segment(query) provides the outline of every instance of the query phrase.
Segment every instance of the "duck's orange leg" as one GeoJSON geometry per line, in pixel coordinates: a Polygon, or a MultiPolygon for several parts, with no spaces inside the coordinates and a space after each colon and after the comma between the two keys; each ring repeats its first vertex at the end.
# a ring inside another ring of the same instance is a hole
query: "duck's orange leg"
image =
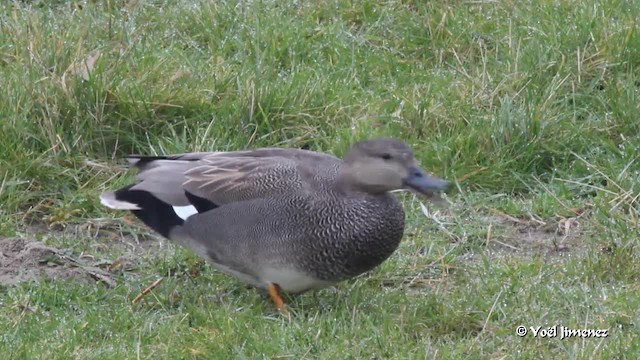
{"type": "Polygon", "coordinates": [[[284,305],[284,301],[282,298],[279,285],[274,283],[270,283],[267,285],[267,289],[271,298],[275,304],[276,308],[286,314],[288,314],[288,311],[284,305]]]}

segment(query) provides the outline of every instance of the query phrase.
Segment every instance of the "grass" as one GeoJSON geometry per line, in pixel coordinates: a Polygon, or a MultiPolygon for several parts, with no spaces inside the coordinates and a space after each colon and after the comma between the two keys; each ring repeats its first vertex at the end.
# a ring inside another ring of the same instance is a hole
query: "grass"
{"type": "Polygon", "coordinates": [[[640,154],[640,9],[634,1],[551,2],[477,1],[422,2],[397,0],[256,2],[194,1],[47,1],[0,3],[0,228],[4,237],[36,238],[53,247],[70,249],[73,257],[87,256],[109,263],[122,256],[133,258],[134,268],[113,271],[115,286],[69,280],[34,280],[0,288],[0,351],[13,359],[34,358],[398,358],[639,358],[640,352],[639,274],[640,154]],[[458,185],[446,211],[433,206],[426,217],[415,198],[401,194],[408,212],[406,238],[395,256],[369,274],[329,289],[290,299],[294,315],[290,321],[274,313],[270,303],[258,292],[212,270],[187,251],[150,237],[126,215],[101,208],[97,195],[132,180],[118,159],[129,153],[157,154],[265,146],[302,147],[341,154],[357,139],[391,135],[409,142],[424,167],[458,185]],[[610,330],[607,338],[572,339],[517,337],[516,326],[557,326],[610,330]],[[136,307],[130,301],[159,275],[166,279],[136,307]]]}

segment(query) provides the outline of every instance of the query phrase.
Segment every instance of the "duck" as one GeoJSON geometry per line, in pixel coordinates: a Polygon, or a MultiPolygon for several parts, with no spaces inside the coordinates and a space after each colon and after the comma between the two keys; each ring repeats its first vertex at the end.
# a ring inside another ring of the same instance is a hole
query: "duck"
{"type": "Polygon", "coordinates": [[[330,154],[303,149],[270,147],[218,152],[198,152],[161,156],[129,155],[126,160],[137,170],[136,182],[114,191],[105,191],[100,196],[101,204],[112,209],[129,211],[148,227],[163,237],[192,251],[215,268],[251,286],[266,290],[278,310],[286,311],[282,292],[300,294],[310,290],[326,288],[368,272],[387,260],[397,249],[404,234],[405,214],[401,203],[392,192],[406,190],[430,197],[449,190],[450,183],[427,172],[420,167],[410,147],[403,141],[391,138],[375,138],[354,143],[342,159],[330,154]]]}

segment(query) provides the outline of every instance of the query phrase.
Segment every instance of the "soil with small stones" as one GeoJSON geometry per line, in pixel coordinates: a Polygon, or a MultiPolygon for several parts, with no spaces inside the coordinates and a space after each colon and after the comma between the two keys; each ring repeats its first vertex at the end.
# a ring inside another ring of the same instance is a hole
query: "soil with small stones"
{"type": "Polygon", "coordinates": [[[64,251],[46,245],[39,241],[22,238],[0,238],[0,285],[13,285],[20,282],[45,278],[55,280],[73,279],[85,283],[93,283],[100,281],[109,284],[111,280],[110,274],[98,268],[79,260],[74,259],[66,255],[64,251]]]}

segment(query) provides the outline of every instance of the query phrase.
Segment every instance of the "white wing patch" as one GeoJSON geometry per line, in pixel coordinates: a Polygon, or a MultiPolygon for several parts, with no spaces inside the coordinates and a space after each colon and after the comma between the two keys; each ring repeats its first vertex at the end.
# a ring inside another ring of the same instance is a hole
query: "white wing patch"
{"type": "Polygon", "coordinates": [[[191,205],[186,205],[188,206],[173,206],[173,209],[176,214],[177,215],[184,220],[188,220],[186,219],[193,215],[198,214],[198,212],[195,207],[191,205]]]}

